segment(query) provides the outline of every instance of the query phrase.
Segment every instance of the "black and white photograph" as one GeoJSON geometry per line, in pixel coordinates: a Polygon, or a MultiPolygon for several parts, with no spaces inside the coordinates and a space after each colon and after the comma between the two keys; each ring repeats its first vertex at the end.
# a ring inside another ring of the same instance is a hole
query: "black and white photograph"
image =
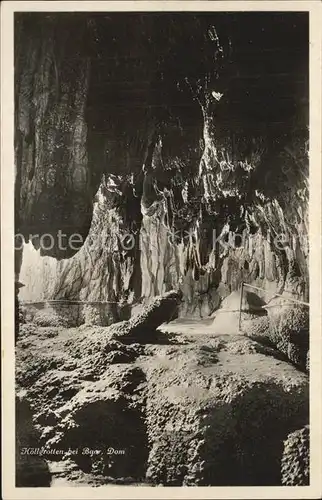
{"type": "Polygon", "coordinates": [[[13,21],[13,98],[12,167],[14,207],[14,241],[9,242],[14,256],[14,273],[11,280],[13,321],[12,331],[6,331],[14,348],[14,382],[15,488],[57,488],[81,488],[118,487],[150,488],[169,487],[307,487],[311,485],[310,404],[311,343],[310,194],[312,183],[310,112],[310,11],[302,9],[287,10],[271,5],[271,10],[216,10],[216,2],[203,2],[203,9],[186,10],[182,1],[176,9],[149,9],[147,1],[132,9],[108,9],[108,2],[94,2],[95,10],[79,10],[77,1],[72,9],[39,9],[16,9],[13,21]]]}

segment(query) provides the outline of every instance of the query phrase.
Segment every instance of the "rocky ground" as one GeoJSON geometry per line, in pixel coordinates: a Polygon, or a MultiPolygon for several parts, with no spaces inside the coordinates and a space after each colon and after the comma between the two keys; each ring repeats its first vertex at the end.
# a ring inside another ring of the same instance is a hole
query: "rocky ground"
{"type": "Polygon", "coordinates": [[[288,303],[274,293],[309,302],[309,110],[308,17],[302,13],[242,13],[201,13],[155,14],[111,13],[70,15],[20,13],[15,16],[15,274],[20,283],[19,301],[33,301],[21,315],[16,351],[17,418],[17,485],[37,486],[67,484],[240,485],[308,484],[309,328],[307,307],[288,303]],[[261,288],[263,296],[245,292],[240,323],[239,289],[242,283],[261,288]],[[170,289],[181,287],[181,297],[170,289]],[[78,235],[76,247],[70,238],[78,235]]]}
{"type": "MultiPolygon", "coordinates": [[[[197,322],[180,320],[164,323],[173,317],[179,297],[172,291],[163,298],[156,298],[152,305],[134,318],[108,327],[88,326],[69,328],[43,326],[27,323],[21,325],[16,351],[17,415],[17,485],[30,485],[73,486],[109,484],[172,485],[308,485],[309,452],[308,445],[308,420],[309,386],[307,373],[292,364],[283,353],[271,344],[252,339],[230,326],[235,319],[233,310],[226,314],[226,333],[219,329],[215,318],[197,322]],[[22,451],[26,447],[32,449],[41,448],[33,455],[22,451]]],[[[243,312],[243,320],[250,316],[243,312]]]]}

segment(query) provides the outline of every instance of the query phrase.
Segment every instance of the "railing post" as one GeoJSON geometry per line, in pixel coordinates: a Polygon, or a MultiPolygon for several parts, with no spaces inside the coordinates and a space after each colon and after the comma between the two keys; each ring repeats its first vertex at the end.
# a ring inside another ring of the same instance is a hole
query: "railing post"
{"type": "Polygon", "coordinates": [[[241,284],[240,299],[239,317],[239,331],[241,331],[241,318],[242,308],[243,292],[244,283],[242,282],[241,284]]]}

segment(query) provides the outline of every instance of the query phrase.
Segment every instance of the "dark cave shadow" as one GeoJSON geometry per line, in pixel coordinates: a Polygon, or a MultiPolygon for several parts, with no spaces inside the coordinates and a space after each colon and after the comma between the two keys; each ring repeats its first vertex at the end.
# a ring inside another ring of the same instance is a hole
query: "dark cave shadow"
{"type": "Polygon", "coordinates": [[[178,341],[178,333],[166,333],[156,330],[152,331],[149,329],[145,332],[142,328],[139,335],[130,335],[119,339],[123,342],[121,343],[127,344],[138,343],[144,345],[150,344],[155,345],[184,345],[188,342],[178,341]]]}
{"type": "Polygon", "coordinates": [[[16,445],[16,460],[15,481],[16,487],[50,487],[52,478],[47,462],[42,456],[35,454],[31,454],[25,453],[25,449],[35,449],[40,447],[40,435],[33,423],[33,413],[28,402],[26,400],[16,397],[15,407],[16,419],[15,433],[16,445]]]}
{"type": "Polygon", "coordinates": [[[289,393],[281,387],[271,386],[264,383],[257,383],[245,394],[232,405],[230,404],[221,408],[222,418],[218,421],[218,411],[213,417],[217,425],[209,425],[207,445],[205,451],[205,456],[209,455],[206,469],[205,484],[213,486],[281,486],[281,462],[284,446],[284,441],[290,433],[307,424],[309,417],[308,393],[298,397],[293,393],[289,393]]]}

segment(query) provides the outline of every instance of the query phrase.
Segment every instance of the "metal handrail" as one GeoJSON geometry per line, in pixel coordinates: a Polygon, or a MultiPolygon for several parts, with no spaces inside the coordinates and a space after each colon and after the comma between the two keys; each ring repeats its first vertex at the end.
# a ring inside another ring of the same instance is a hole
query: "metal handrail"
{"type": "Polygon", "coordinates": [[[48,305],[53,304],[62,304],[73,305],[90,304],[88,305],[107,304],[118,303],[121,301],[82,301],[78,300],[58,299],[49,299],[51,300],[37,301],[27,300],[23,300],[19,301],[21,305],[25,305],[38,304],[36,305],[45,304],[43,305],[48,304],[48,305]]]}
{"type": "MultiPolygon", "coordinates": [[[[63,299],[49,299],[47,300],[40,301],[24,300],[19,300],[20,305],[30,305],[35,304],[39,305],[42,304],[47,305],[56,304],[79,305],[85,305],[112,304],[128,304],[127,302],[123,301],[87,301],[63,299]]],[[[166,300],[178,300],[175,298],[171,298],[171,297],[166,300]]]]}
{"type": "MultiPolygon", "coordinates": [[[[257,287],[253,285],[251,285],[247,283],[242,282],[241,285],[240,303],[239,314],[239,330],[241,330],[241,321],[242,309],[243,291],[244,287],[248,287],[257,290],[262,291],[266,291],[265,289],[261,287],[257,287]]],[[[290,297],[286,297],[283,295],[276,293],[275,293],[272,298],[279,297],[280,297],[285,300],[291,301],[305,306],[310,307],[310,304],[306,302],[296,299],[290,297]]],[[[266,306],[262,306],[263,310],[266,306]]]]}

